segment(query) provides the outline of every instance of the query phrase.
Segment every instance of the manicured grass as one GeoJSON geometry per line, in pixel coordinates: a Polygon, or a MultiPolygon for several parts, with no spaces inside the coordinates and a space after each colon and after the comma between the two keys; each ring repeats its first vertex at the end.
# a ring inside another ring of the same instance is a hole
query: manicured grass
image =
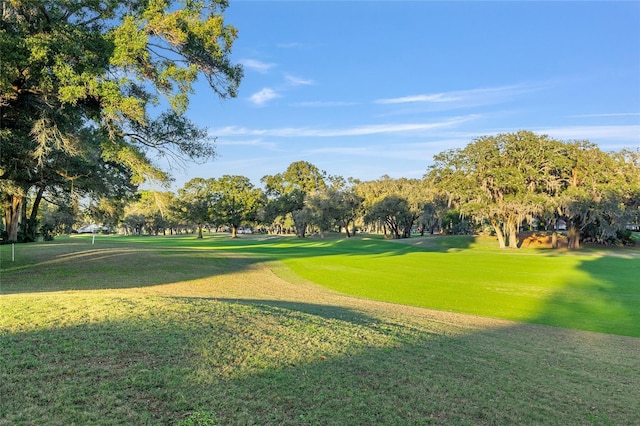
{"type": "Polygon", "coordinates": [[[640,337],[640,250],[587,250],[576,253],[539,250],[506,251],[487,247],[486,240],[477,244],[470,241],[468,249],[453,248],[441,250],[442,238],[435,238],[433,245],[429,239],[416,239],[418,243],[426,243],[416,248],[389,250],[389,241],[368,241],[367,253],[357,249],[362,242],[350,241],[341,243],[344,252],[322,256],[294,257],[283,261],[300,276],[332,289],[356,296],[404,304],[500,318],[623,335],[640,337]]]}
{"type": "MultiPolygon", "coordinates": [[[[499,308],[522,321],[556,321],[569,327],[581,311],[598,314],[594,306],[615,305],[609,312],[637,318],[625,304],[622,288],[637,307],[638,290],[632,279],[638,270],[638,250],[556,252],[528,250],[516,253],[494,250],[489,241],[465,239],[415,239],[406,244],[377,240],[314,240],[245,238],[231,241],[226,238],[98,238],[94,246],[86,236],[17,247],[16,261],[11,263],[9,246],[0,247],[0,424],[336,424],[639,424],[640,339],[461,315],[349,297],[313,283],[357,294],[391,300],[400,293],[409,298],[399,302],[420,306],[419,300],[441,300],[441,309],[457,309],[446,304],[461,300],[461,306],[476,306],[464,297],[447,295],[446,284],[475,292],[477,300],[504,293],[501,303],[518,303],[517,292],[529,302],[499,308]],[[474,275],[469,270],[492,277],[473,287],[474,275]],[[375,283],[386,283],[394,288],[375,291],[375,283]],[[410,280],[401,277],[413,274],[423,277],[410,280]],[[463,281],[457,284],[447,270],[463,281]]],[[[624,317],[611,322],[604,317],[595,323],[638,334],[624,317]]],[[[489,316],[500,316],[497,304],[489,316]]]]}
{"type": "Polygon", "coordinates": [[[415,306],[549,325],[640,337],[640,264],[640,248],[602,250],[590,248],[577,252],[533,249],[511,250],[496,249],[493,239],[460,236],[447,238],[435,237],[414,238],[400,242],[371,238],[338,239],[334,238],[302,240],[291,238],[259,237],[232,241],[219,237],[199,242],[192,239],[137,239],[149,246],[229,251],[238,255],[282,261],[299,276],[331,289],[355,296],[415,306]]]}

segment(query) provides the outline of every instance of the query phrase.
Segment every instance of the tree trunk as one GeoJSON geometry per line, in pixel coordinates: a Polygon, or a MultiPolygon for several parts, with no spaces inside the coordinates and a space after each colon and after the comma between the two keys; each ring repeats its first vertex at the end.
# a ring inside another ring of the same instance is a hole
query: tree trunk
{"type": "Polygon", "coordinates": [[[558,247],[558,235],[556,230],[555,229],[552,231],[551,246],[553,249],[557,249],[558,247]]]}
{"type": "Polygon", "coordinates": [[[518,248],[518,244],[517,229],[515,223],[509,223],[508,226],[508,244],[509,248],[516,249],[518,248]]]}
{"type": "Polygon", "coordinates": [[[5,203],[5,219],[6,229],[8,236],[8,241],[17,241],[19,225],[21,221],[22,205],[24,198],[22,195],[14,194],[9,194],[5,203]]]}
{"type": "Polygon", "coordinates": [[[203,228],[202,224],[198,224],[198,239],[203,239],[203,228]]]}
{"type": "Polygon", "coordinates": [[[25,231],[26,237],[35,241],[37,236],[37,212],[38,214],[40,204],[42,200],[45,187],[44,185],[39,185],[33,204],[29,218],[26,224],[25,231]]]}
{"type": "Polygon", "coordinates": [[[397,223],[392,219],[388,219],[387,218],[386,223],[389,228],[390,234],[391,234],[391,238],[395,239],[399,239],[399,231],[397,223]]]}
{"type": "Polygon", "coordinates": [[[568,248],[571,249],[579,249],[580,247],[580,231],[579,227],[572,224],[567,233],[568,239],[568,248]]]}
{"type": "Polygon", "coordinates": [[[348,238],[352,237],[351,236],[349,229],[349,220],[345,221],[344,227],[347,239],[348,238]]]}
{"type": "Polygon", "coordinates": [[[238,225],[232,225],[231,228],[231,238],[237,238],[237,235],[238,225]]]}
{"type": "Polygon", "coordinates": [[[491,222],[499,242],[499,248],[502,248],[501,249],[506,247],[505,241],[505,237],[502,230],[501,226],[495,220],[491,220],[491,222]]]}

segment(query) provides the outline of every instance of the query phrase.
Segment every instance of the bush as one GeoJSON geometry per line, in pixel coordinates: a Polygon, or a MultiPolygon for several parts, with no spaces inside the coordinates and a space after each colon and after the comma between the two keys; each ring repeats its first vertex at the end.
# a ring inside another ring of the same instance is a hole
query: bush
{"type": "Polygon", "coordinates": [[[633,237],[633,234],[631,230],[623,229],[625,230],[620,230],[616,231],[616,235],[618,244],[621,244],[627,246],[635,246],[635,241],[633,237]]]}

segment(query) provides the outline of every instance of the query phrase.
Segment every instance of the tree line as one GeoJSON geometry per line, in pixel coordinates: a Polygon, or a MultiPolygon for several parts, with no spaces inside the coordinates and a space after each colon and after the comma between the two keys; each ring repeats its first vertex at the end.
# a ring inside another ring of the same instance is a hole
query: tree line
{"type": "Polygon", "coordinates": [[[483,231],[495,235],[500,247],[518,248],[518,232],[530,229],[549,231],[556,247],[559,223],[565,224],[570,249],[579,248],[582,239],[603,243],[622,243],[629,240],[629,229],[640,225],[640,149],[607,153],[587,141],[561,141],[526,131],[477,138],[463,148],[448,150],[438,154],[422,179],[392,178],[386,176],[370,181],[332,176],[306,161],[293,162],[283,173],[264,176],[258,188],[247,177],[226,175],[219,178],[193,178],[176,192],[143,191],[127,203],[104,197],[91,203],[86,212],[89,218],[114,228],[119,226],[130,233],[171,234],[193,230],[202,239],[204,229],[227,229],[235,238],[240,228],[278,234],[293,233],[302,238],[311,233],[343,232],[347,238],[361,231],[383,233],[390,238],[407,238],[416,233],[470,234],[483,231]]]}
{"type": "Polygon", "coordinates": [[[217,98],[235,98],[243,73],[242,67],[231,62],[230,55],[238,30],[224,22],[227,0],[176,1],[168,0],[107,0],[49,1],[16,0],[0,2],[0,198],[3,208],[2,241],[34,241],[39,234],[48,239],[59,232],[70,232],[81,217],[134,232],[170,232],[192,227],[202,234],[203,228],[228,227],[234,236],[244,223],[273,232],[294,232],[302,238],[310,232],[342,231],[349,237],[359,230],[382,232],[394,238],[407,238],[414,232],[470,233],[486,228],[496,235],[501,247],[518,247],[518,232],[523,226],[554,230],[565,222],[571,248],[577,248],[584,237],[600,242],[624,241],[626,225],[638,225],[639,159],[638,149],[607,153],[588,141],[560,141],[526,131],[481,137],[460,148],[438,154],[422,179],[392,179],[386,176],[367,182],[327,174],[306,161],[293,162],[284,172],[262,178],[260,188],[241,175],[193,179],[175,193],[137,190],[147,181],[168,182],[170,175],[155,164],[157,155],[175,164],[212,159],[216,155],[212,139],[185,116],[194,81],[205,79],[217,98]]]}

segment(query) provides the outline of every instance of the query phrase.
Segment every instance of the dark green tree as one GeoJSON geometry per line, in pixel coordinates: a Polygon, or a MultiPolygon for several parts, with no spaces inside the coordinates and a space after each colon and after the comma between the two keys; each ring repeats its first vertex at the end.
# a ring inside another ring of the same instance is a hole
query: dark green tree
{"type": "Polygon", "coordinates": [[[290,216],[294,222],[298,237],[304,237],[308,226],[312,221],[313,215],[305,207],[304,202],[308,194],[326,188],[326,172],[320,170],[312,164],[304,161],[298,161],[290,164],[285,172],[274,175],[264,176],[261,180],[265,187],[265,194],[267,201],[263,216],[267,219],[290,216]]]}
{"type": "Polygon", "coordinates": [[[371,220],[372,216],[371,213],[375,208],[377,211],[375,215],[381,213],[378,209],[393,200],[403,199],[406,204],[407,212],[403,214],[402,223],[402,229],[399,230],[398,237],[409,238],[414,224],[422,214],[424,209],[424,205],[430,197],[430,190],[425,181],[416,179],[410,179],[404,178],[394,179],[386,175],[376,180],[358,183],[354,188],[357,194],[362,198],[366,221],[371,224],[378,223],[387,223],[385,219],[375,220],[371,220]],[[390,198],[385,203],[381,203],[388,198],[390,198]]]}
{"type": "Polygon", "coordinates": [[[377,221],[384,223],[387,230],[389,230],[393,238],[398,239],[407,237],[413,223],[414,216],[406,199],[393,195],[389,195],[376,203],[368,210],[365,216],[365,221],[370,223],[377,221]]]}
{"type": "MultiPolygon", "coordinates": [[[[2,1],[0,21],[0,174],[0,190],[5,212],[4,217],[9,239],[15,239],[27,194],[35,187],[44,191],[63,187],[58,179],[76,177],[64,167],[78,158],[87,163],[88,170],[103,164],[116,164],[127,169],[134,184],[147,178],[166,179],[167,175],[154,166],[152,156],[158,154],[179,162],[213,157],[214,150],[205,130],[197,128],[184,116],[195,81],[200,77],[204,78],[216,94],[222,98],[235,97],[242,74],[241,67],[230,62],[229,55],[238,31],[224,23],[222,15],[227,4],[224,0],[185,1],[157,0],[135,0],[124,2],[113,0],[51,0],[46,2],[33,0],[2,1]],[[168,107],[162,111],[163,99],[167,101],[168,107]]],[[[74,187],[80,188],[79,178],[74,187]]]]}
{"type": "Polygon", "coordinates": [[[481,222],[486,221],[490,223],[496,233],[500,247],[518,248],[517,232],[521,223],[542,213],[549,204],[549,199],[560,191],[563,184],[562,159],[559,155],[563,147],[561,142],[525,131],[478,138],[464,148],[446,151],[435,156],[429,177],[436,187],[448,195],[450,204],[459,209],[460,213],[481,222]]]}
{"type": "Polygon", "coordinates": [[[464,148],[446,151],[437,155],[429,173],[429,179],[437,189],[447,194],[449,201],[463,216],[474,218],[478,223],[489,222],[497,235],[500,247],[516,248],[518,244],[517,232],[522,223],[537,218],[554,226],[557,219],[564,219],[568,225],[569,248],[579,248],[582,236],[586,231],[594,241],[604,242],[614,238],[636,212],[639,174],[637,155],[632,151],[617,153],[605,153],[594,144],[587,141],[564,142],[526,131],[478,138],[464,148]]]}
{"type": "Polygon", "coordinates": [[[224,175],[220,178],[212,181],[212,215],[215,221],[230,227],[233,239],[237,237],[237,232],[240,225],[246,222],[255,222],[258,210],[261,206],[263,200],[262,191],[254,186],[247,177],[239,176],[224,175]]]}
{"type": "Polygon", "coordinates": [[[203,239],[203,226],[212,222],[212,208],[214,201],[212,183],[212,179],[194,178],[187,182],[182,188],[178,190],[178,202],[182,217],[188,222],[196,225],[199,239],[203,239]]]}
{"type": "Polygon", "coordinates": [[[579,249],[581,240],[586,235],[592,240],[599,243],[614,242],[618,234],[627,224],[632,222],[638,211],[638,194],[640,190],[640,168],[638,160],[638,151],[625,150],[618,153],[607,153],[602,151],[594,144],[587,141],[575,141],[566,144],[565,158],[569,161],[569,166],[565,171],[565,186],[557,197],[558,214],[567,221],[568,227],[569,248],[579,249]]]}

